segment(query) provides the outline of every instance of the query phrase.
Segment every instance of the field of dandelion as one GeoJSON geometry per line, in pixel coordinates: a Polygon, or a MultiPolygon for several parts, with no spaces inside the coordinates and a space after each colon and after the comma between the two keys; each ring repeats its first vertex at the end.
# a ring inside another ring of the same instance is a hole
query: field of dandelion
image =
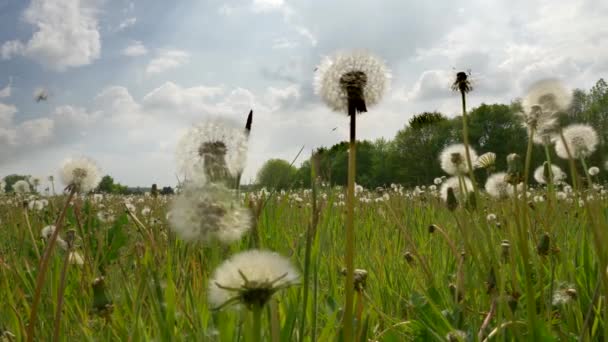
{"type": "Polygon", "coordinates": [[[397,183],[368,190],[356,184],[356,117],[381,100],[391,75],[381,61],[366,53],[340,54],[320,63],[314,85],[329,108],[350,115],[347,186],[335,186],[321,178],[319,149],[310,157],[310,189],[240,189],[240,180],[245,165],[252,115],[251,111],[244,127],[223,121],[207,120],[190,128],[177,147],[178,168],[185,176],[175,195],[161,195],[156,187],[144,195],[99,194],[100,172],[95,162],[86,158],[67,159],[60,169],[63,193],[41,196],[37,180],[19,180],[9,185],[0,181],[0,298],[0,336],[2,340],[105,341],[385,341],[602,340],[608,336],[608,252],[608,192],[598,177],[600,169],[586,164],[601,142],[593,126],[576,123],[561,127],[557,118],[571,102],[571,95],[557,80],[535,82],[522,102],[521,121],[528,134],[526,155],[506,154],[507,170],[496,170],[497,155],[491,150],[479,155],[469,142],[465,95],[472,90],[467,73],[458,71],[453,87],[462,97],[462,141],[446,145],[437,157],[444,176],[408,189],[397,183]],[[541,145],[547,158],[538,165],[531,165],[533,144],[541,145]],[[552,151],[568,165],[566,172],[551,161],[552,151]]]}
{"type": "MultiPolygon", "coordinates": [[[[601,311],[605,296],[593,293],[605,271],[598,269],[596,246],[598,234],[605,239],[606,231],[594,231],[592,221],[605,217],[608,205],[604,189],[597,185],[580,197],[568,187],[557,192],[560,196],[549,196],[544,188],[531,189],[525,200],[481,196],[475,208],[463,206],[451,211],[447,208],[435,183],[408,191],[396,185],[382,189],[356,189],[356,256],[355,327],[358,340],[394,341],[413,340],[475,339],[480,331],[485,338],[519,340],[532,336],[573,340],[587,330],[593,340],[605,335],[601,311]],[[529,239],[520,237],[523,229],[530,230],[529,239]],[[590,312],[592,301],[601,302],[590,312]]],[[[257,213],[255,232],[228,246],[191,244],[178,239],[168,225],[169,196],[77,196],[68,208],[61,238],[74,246],[71,256],[61,249],[52,256],[38,311],[37,336],[51,338],[64,269],[66,273],[60,327],[64,340],[156,340],[237,341],[247,333],[250,311],[238,307],[215,312],[207,299],[212,273],[227,257],[255,246],[276,252],[289,258],[298,272],[305,273],[299,283],[276,294],[262,314],[263,340],[334,340],[340,333],[344,287],[344,189],[319,186],[314,189],[271,193],[264,191],[241,194],[243,203],[257,213]],[[302,299],[307,288],[306,306],[302,299]]],[[[17,195],[1,197],[0,293],[4,301],[0,309],[3,337],[9,340],[24,340],[39,259],[45,244],[43,227],[53,224],[66,198],[62,196],[47,198],[40,204],[32,198],[17,195]]]]}

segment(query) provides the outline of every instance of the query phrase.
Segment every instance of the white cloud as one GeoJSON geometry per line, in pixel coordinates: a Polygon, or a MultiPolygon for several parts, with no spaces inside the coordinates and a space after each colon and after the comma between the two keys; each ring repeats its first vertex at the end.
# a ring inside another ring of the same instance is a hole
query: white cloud
{"type": "Polygon", "coordinates": [[[17,126],[17,131],[18,143],[28,145],[38,145],[46,142],[50,140],[53,136],[53,131],[55,123],[52,119],[48,118],[39,118],[37,119],[28,120],[23,122],[17,126]]]}
{"type": "Polygon", "coordinates": [[[151,60],[146,69],[146,74],[155,74],[165,72],[165,71],[177,68],[187,63],[190,58],[190,54],[185,51],[177,50],[166,49],[158,51],[157,57],[151,60]]]}
{"type": "Polygon", "coordinates": [[[9,82],[4,88],[0,89],[0,99],[10,97],[12,93],[12,79],[10,79],[9,82]]]}
{"type": "Polygon", "coordinates": [[[53,70],[62,71],[68,68],[81,66],[89,64],[99,57],[101,49],[100,35],[94,9],[83,5],[83,1],[75,0],[55,0],[51,1],[39,0],[33,0],[23,14],[23,20],[27,23],[35,26],[36,30],[30,40],[25,43],[15,40],[6,42],[2,45],[1,52],[3,58],[8,59],[18,55],[24,55],[53,70]]]}
{"type": "Polygon", "coordinates": [[[130,17],[121,22],[119,26],[117,27],[116,31],[119,32],[124,30],[130,27],[135,25],[137,21],[137,18],[135,17],[130,17]]]}
{"type": "Polygon", "coordinates": [[[450,81],[455,74],[446,70],[428,70],[423,72],[411,90],[406,96],[408,100],[413,101],[419,100],[422,101],[445,97],[450,95],[450,81]]]}
{"type": "Polygon", "coordinates": [[[122,54],[126,56],[132,57],[143,56],[141,55],[146,55],[148,52],[147,48],[144,46],[142,42],[138,41],[134,41],[128,46],[122,50],[122,54]]]}
{"type": "Polygon", "coordinates": [[[253,0],[252,5],[252,10],[255,12],[264,12],[268,11],[281,10],[285,8],[285,4],[284,0],[253,0]]]}
{"type": "Polygon", "coordinates": [[[5,128],[12,123],[13,118],[15,113],[17,113],[17,108],[13,105],[8,105],[1,103],[0,104],[0,127],[4,127],[5,128]]]}

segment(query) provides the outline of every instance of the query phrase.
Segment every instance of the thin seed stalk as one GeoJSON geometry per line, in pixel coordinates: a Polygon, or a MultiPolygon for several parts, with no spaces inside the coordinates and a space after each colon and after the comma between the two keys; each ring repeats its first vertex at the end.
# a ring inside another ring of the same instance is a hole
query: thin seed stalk
{"type": "Polygon", "coordinates": [[[55,224],[55,230],[52,236],[50,237],[39,265],[35,291],[31,306],[29,322],[27,330],[27,342],[33,342],[37,315],[37,311],[40,300],[40,298],[45,279],[49,261],[54,248],[66,214],[70,203],[76,192],[76,187],[72,187],[61,212],[55,224]]]}
{"type": "Polygon", "coordinates": [[[547,181],[548,190],[549,194],[549,198],[554,202],[555,198],[555,193],[553,181],[554,175],[553,176],[553,171],[551,167],[552,163],[550,155],[549,147],[547,144],[543,144],[547,161],[549,165],[548,170],[549,175],[549,179],[547,181]]]}
{"type": "Polygon", "coordinates": [[[33,245],[37,258],[39,259],[41,258],[37,243],[35,237],[34,237],[32,228],[30,223],[28,210],[27,207],[24,207],[24,215],[27,227],[28,227],[28,231],[30,235],[33,245]]]}
{"type": "Polygon", "coordinates": [[[345,295],[346,293],[343,323],[344,329],[344,341],[349,342],[353,341],[353,316],[354,294],[354,249],[355,245],[354,228],[354,208],[355,196],[354,192],[356,165],[356,111],[353,103],[349,100],[350,132],[347,191],[347,206],[346,229],[346,253],[345,257],[346,271],[345,295]]]}
{"type": "Polygon", "coordinates": [[[533,149],[533,140],[535,132],[535,131],[534,127],[531,127],[530,130],[530,134],[529,134],[527,147],[525,163],[524,170],[524,195],[528,188],[528,186],[529,170],[531,162],[531,157],[533,149]]]}
{"type": "Polygon", "coordinates": [[[472,163],[470,155],[470,151],[469,147],[470,145],[469,141],[467,112],[466,109],[466,96],[464,91],[461,91],[462,105],[463,121],[463,140],[465,147],[465,153],[467,165],[469,171],[469,175],[471,179],[473,185],[473,189],[477,198],[478,196],[478,191],[475,177],[474,175],[472,163]]]}

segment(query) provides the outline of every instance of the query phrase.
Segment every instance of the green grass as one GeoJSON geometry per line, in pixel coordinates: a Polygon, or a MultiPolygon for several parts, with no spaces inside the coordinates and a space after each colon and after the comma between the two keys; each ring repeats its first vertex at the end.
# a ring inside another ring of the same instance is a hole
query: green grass
{"type": "MultiPolygon", "coordinates": [[[[358,199],[356,207],[356,267],[368,271],[365,289],[355,295],[357,341],[443,340],[461,330],[468,340],[477,340],[480,329],[494,300],[495,310],[482,336],[492,333],[492,340],[575,340],[582,335],[584,323],[598,279],[605,280],[608,205],[606,197],[594,192],[594,199],[579,206],[577,199],[537,203],[510,199],[498,201],[483,197],[474,212],[460,207],[453,213],[430,192],[417,196],[390,190],[388,200],[376,201],[380,194],[365,192],[358,196],[372,199],[367,204],[358,199]],[[553,293],[564,294],[568,288],[577,291],[564,304],[552,305],[553,293]],[[537,247],[544,234],[549,234],[549,251],[539,254],[537,247]],[[428,232],[431,224],[438,225],[446,234],[428,232]],[[503,254],[502,240],[510,240],[509,254],[503,254]],[[487,213],[497,214],[497,222],[487,222],[487,213]],[[453,288],[458,288],[461,300],[456,302],[453,288]],[[456,256],[450,247],[450,242],[457,250],[456,256]]],[[[166,224],[167,198],[133,197],[141,227],[124,213],[123,197],[109,196],[97,204],[90,198],[79,198],[69,210],[61,236],[68,229],[75,229],[77,249],[85,259],[84,266],[70,265],[68,269],[61,324],[61,341],[129,340],[224,341],[243,341],[251,320],[246,308],[210,311],[206,297],[209,275],[228,256],[248,248],[249,237],[229,247],[186,243],[176,238],[166,224]],[[111,312],[95,309],[92,281],[104,275],[106,294],[113,304],[111,312]],[[97,217],[98,211],[115,212],[114,223],[103,223],[97,217]],[[140,214],[144,205],[153,209],[149,217],[140,214]]],[[[340,189],[319,190],[319,221],[311,242],[306,313],[302,312],[303,286],[297,286],[278,293],[272,306],[279,324],[277,333],[281,341],[331,341],[339,338],[344,297],[344,241],[345,207],[341,205],[340,189]],[[304,336],[298,336],[304,316],[304,336]]],[[[21,198],[7,195],[0,198],[0,333],[10,332],[16,341],[25,339],[39,261],[27,227],[21,198]]],[[[312,218],[311,193],[300,191],[272,197],[260,214],[258,225],[261,248],[275,251],[290,258],[304,274],[307,231],[312,218]]],[[[37,340],[47,340],[52,336],[64,251],[56,249],[51,260],[35,327],[37,340]]],[[[43,227],[54,222],[63,203],[64,197],[52,197],[48,208],[27,212],[36,239],[43,227]]],[[[592,311],[587,339],[600,340],[606,336],[604,317],[606,287],[602,282],[599,299],[592,311]]],[[[270,307],[262,313],[263,340],[271,340],[270,307]]],[[[38,251],[44,251],[44,241],[36,240],[38,251]]]]}

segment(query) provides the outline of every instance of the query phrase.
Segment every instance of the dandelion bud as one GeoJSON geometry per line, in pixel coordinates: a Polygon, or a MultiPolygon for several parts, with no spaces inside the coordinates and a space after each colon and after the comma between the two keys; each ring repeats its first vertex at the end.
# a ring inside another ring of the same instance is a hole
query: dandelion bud
{"type": "Polygon", "coordinates": [[[153,198],[157,198],[158,196],[158,191],[157,184],[153,183],[155,184],[152,184],[151,191],[150,190],[151,195],[153,198]]]}
{"type": "Polygon", "coordinates": [[[450,211],[454,211],[458,206],[458,202],[454,193],[454,192],[453,188],[449,187],[447,190],[447,202],[446,200],[447,207],[450,211]]]}
{"type": "Polygon", "coordinates": [[[518,300],[520,296],[520,294],[516,292],[514,292],[510,294],[507,299],[507,303],[512,313],[515,313],[516,310],[518,305],[518,300]]]}
{"type": "Polygon", "coordinates": [[[550,238],[549,234],[545,232],[541,238],[537,246],[537,251],[539,255],[544,256],[548,255],[550,248],[550,238]]]}
{"type": "Polygon", "coordinates": [[[455,330],[450,332],[446,335],[446,340],[449,342],[454,342],[467,341],[467,336],[466,332],[459,330],[455,330]]]}
{"type": "Polygon", "coordinates": [[[510,242],[507,240],[502,240],[501,244],[502,256],[504,262],[507,262],[509,258],[510,248],[510,242]]]}
{"type": "Polygon", "coordinates": [[[92,284],[93,292],[93,308],[96,313],[105,318],[108,319],[113,310],[113,306],[112,302],[108,297],[106,293],[105,281],[104,277],[99,277],[94,280],[92,284]]]}
{"type": "Polygon", "coordinates": [[[507,159],[508,173],[519,173],[521,170],[520,159],[521,159],[519,155],[515,153],[512,153],[507,156],[507,159]]]}
{"type": "Polygon", "coordinates": [[[413,255],[408,251],[407,250],[404,254],[404,257],[406,261],[407,262],[411,265],[413,265],[415,262],[413,255]]]}
{"type": "MultiPolygon", "coordinates": [[[[367,270],[361,269],[355,269],[354,272],[354,286],[355,290],[359,291],[363,291],[364,290],[366,286],[366,282],[368,274],[367,270]]],[[[346,276],[347,274],[347,270],[346,268],[342,268],[341,273],[342,275],[346,276]]]]}
{"type": "Polygon", "coordinates": [[[430,234],[434,233],[437,228],[438,227],[434,224],[432,224],[428,226],[428,231],[430,234]]]}

